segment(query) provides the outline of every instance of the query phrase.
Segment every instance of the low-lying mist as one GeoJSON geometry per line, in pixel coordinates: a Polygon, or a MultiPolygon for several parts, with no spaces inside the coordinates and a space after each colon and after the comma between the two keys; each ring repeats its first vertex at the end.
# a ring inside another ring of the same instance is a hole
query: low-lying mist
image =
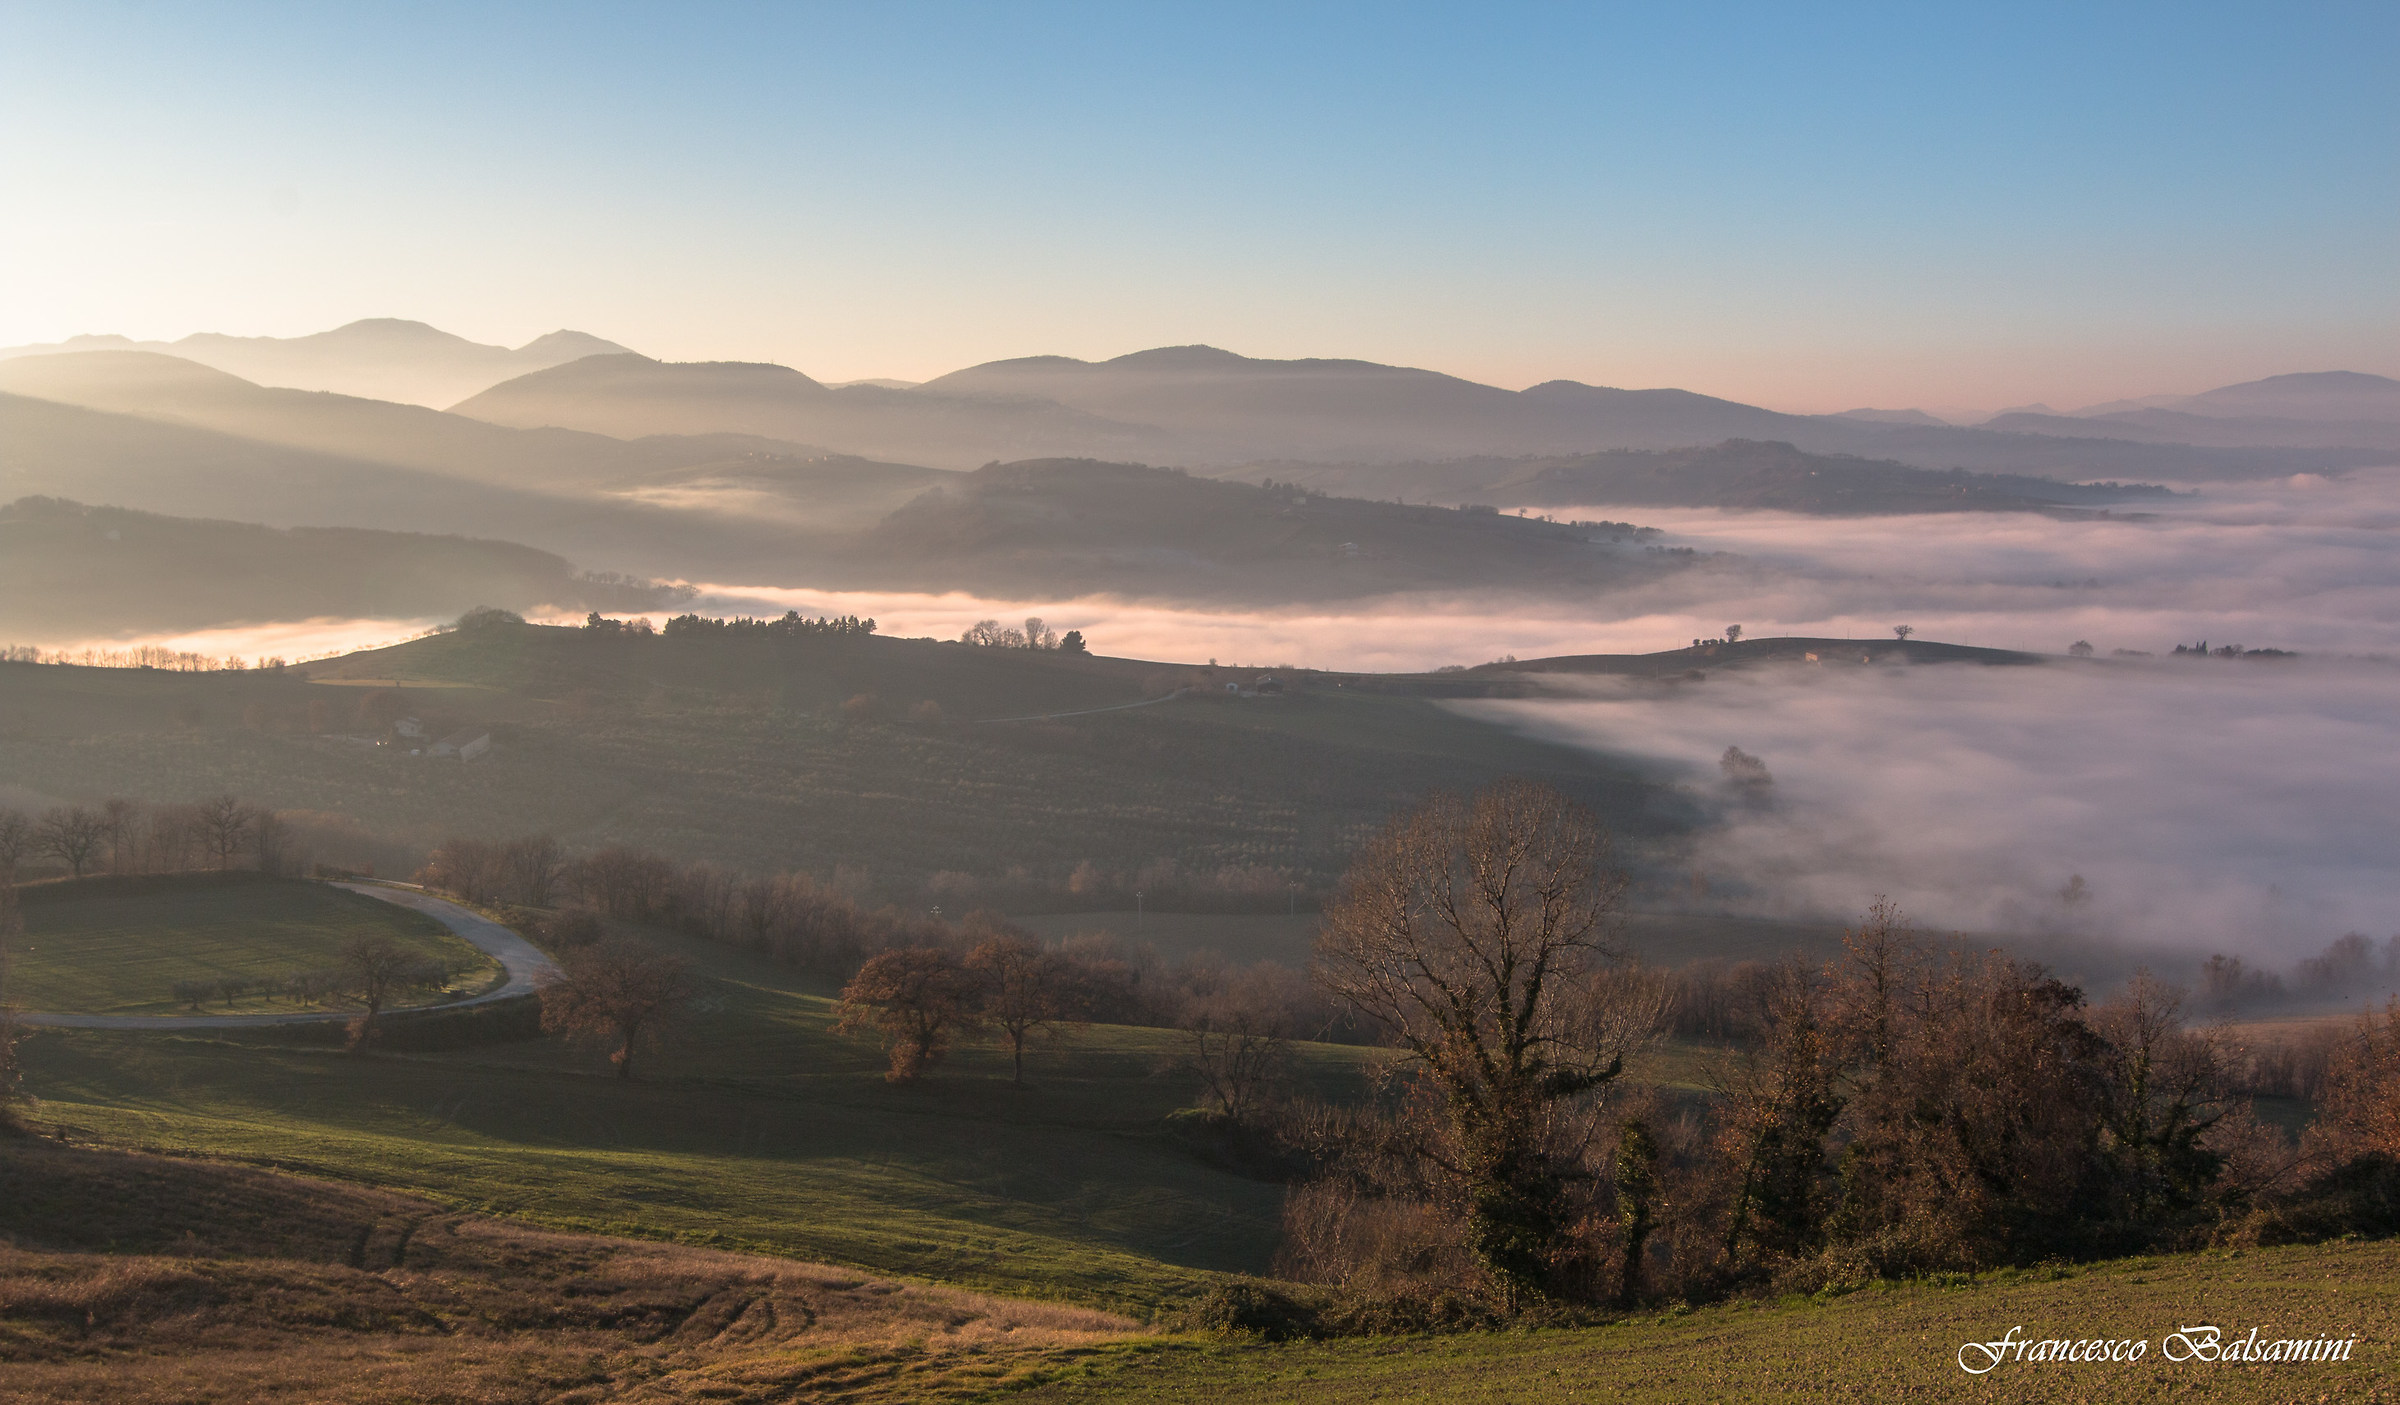
{"type": "Polygon", "coordinates": [[[1798,665],[1714,674],[1704,682],[1666,685],[1592,679],[1585,699],[1462,703],[1454,706],[1549,739],[1662,760],[1724,817],[1695,845],[1691,866],[1712,898],[1766,914],[1844,916],[1887,893],[1925,923],[1957,929],[2063,934],[2289,961],[2352,929],[2381,934],[2400,924],[2400,870],[2391,861],[2391,836],[2400,830],[2400,721],[2391,710],[2400,668],[2374,663],[2271,662],[2188,658],[2037,667],[1798,665]],[[1756,759],[1765,769],[1723,764],[1729,747],[1756,759]]]}

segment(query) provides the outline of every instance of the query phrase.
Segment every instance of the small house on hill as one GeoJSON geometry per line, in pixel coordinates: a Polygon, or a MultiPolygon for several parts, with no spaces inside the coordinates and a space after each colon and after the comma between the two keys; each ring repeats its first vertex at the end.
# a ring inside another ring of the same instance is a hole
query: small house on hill
{"type": "Polygon", "coordinates": [[[435,742],[428,753],[436,757],[454,756],[463,762],[473,760],[489,751],[492,744],[488,730],[476,728],[468,728],[450,734],[435,742]]]}

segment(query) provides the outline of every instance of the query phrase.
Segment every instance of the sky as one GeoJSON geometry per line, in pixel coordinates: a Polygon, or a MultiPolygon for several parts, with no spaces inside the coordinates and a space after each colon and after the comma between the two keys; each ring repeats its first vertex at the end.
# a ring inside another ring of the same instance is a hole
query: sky
{"type": "Polygon", "coordinates": [[[1358,356],[1518,387],[1548,379],[1695,389],[1779,408],[2072,406],[2311,369],[2400,373],[2400,7],[2384,4],[1884,6],[1706,5],[199,5],[0,2],[0,345],[94,332],[300,335],[366,316],[413,317],[478,340],[514,344],[567,325],[670,359],[771,359],[825,379],[928,376],[993,358],[1204,342],[1259,356],[1358,356]]]}

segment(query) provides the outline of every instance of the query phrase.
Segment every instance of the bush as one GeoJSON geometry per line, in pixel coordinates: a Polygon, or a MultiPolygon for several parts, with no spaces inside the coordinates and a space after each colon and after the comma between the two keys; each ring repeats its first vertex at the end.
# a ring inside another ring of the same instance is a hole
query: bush
{"type": "Polygon", "coordinates": [[[1273,1342],[1313,1339],[1326,1335],[1321,1321],[1330,1297],[1256,1279],[1240,1278],[1217,1284],[1175,1324],[1183,1329],[1227,1337],[1250,1338],[1273,1342]]]}

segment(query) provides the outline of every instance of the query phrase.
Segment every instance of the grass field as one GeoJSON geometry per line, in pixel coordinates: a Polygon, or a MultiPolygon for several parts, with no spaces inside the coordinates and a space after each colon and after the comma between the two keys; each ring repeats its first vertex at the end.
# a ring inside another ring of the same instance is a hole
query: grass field
{"type": "MultiPolygon", "coordinates": [[[[608,1077],[600,1054],[536,1040],[446,1053],[356,1057],[271,1036],[43,1030],[27,1046],[37,1119],[99,1143],[200,1152],[429,1195],[450,1206],[523,1216],[548,1225],[756,1249],[932,1280],[1139,1312],[1188,1296],[1214,1271],[1264,1271],[1277,1233],[1282,1188],[1205,1165],[1168,1134],[1163,1120],[1196,1090],[1157,1073],[1172,1035],[1100,1026],[1029,1055],[1027,1087],[1012,1088],[999,1050],[972,1044],[916,1087],[887,1085],[875,1047],[831,1034],[830,1001],[804,991],[788,972],[719,948],[681,943],[709,978],[688,1035],[628,1086],[608,1077]]],[[[1306,1075],[1329,1093],[1347,1088],[1365,1051],[1326,1047],[1306,1054],[1306,1075]]]]}
{"type": "Polygon", "coordinates": [[[95,1151],[21,1139],[0,1139],[0,1400],[155,1405],[272,1400],[558,1405],[562,1402],[839,1398],[851,1401],[960,1400],[1025,1381],[1131,1338],[1135,1324],[1107,1314],[875,1279],[855,1271],[685,1247],[548,1232],[460,1213],[420,1200],[217,1163],[95,1151]]]}
{"type": "MultiPolygon", "coordinates": [[[[25,932],[13,956],[8,998],[21,1008],[53,1013],[172,1014],[187,1008],[173,997],[177,982],[228,979],[263,981],[335,966],[347,941],[386,934],[407,948],[458,966],[462,988],[495,968],[490,960],[427,916],[326,885],[239,872],[122,878],[102,877],[29,885],[19,891],[25,932]]],[[[229,1003],[211,996],[202,1013],[288,1012],[302,1007],[280,997],[250,992],[229,1003]]]]}
{"type": "Polygon", "coordinates": [[[2400,1243],[2385,1241],[2126,1260],[2097,1267],[1989,1275],[1948,1285],[1908,1284],[1836,1298],[1642,1316],[1601,1328],[1285,1345],[1188,1344],[1174,1350],[1096,1358],[1072,1376],[1013,1398],[1042,1405],[1190,1402],[1209,1405],[1345,1405],[1349,1402],[1434,1402],[1619,1401],[1634,1405],[1971,1400],[2096,1405],[2144,1401],[2389,1402],[2400,1388],[2400,1243]],[[2230,1337],[2359,1337],[2349,1363],[2231,1364],[2163,1360],[2166,1335],[2207,1323],[2230,1337]],[[1962,1344],[2000,1339],[2014,1326],[2035,1339],[2145,1338],[2148,1352],[2135,1363],[2009,1362],[1978,1378],[1955,1364],[1962,1344]]]}

